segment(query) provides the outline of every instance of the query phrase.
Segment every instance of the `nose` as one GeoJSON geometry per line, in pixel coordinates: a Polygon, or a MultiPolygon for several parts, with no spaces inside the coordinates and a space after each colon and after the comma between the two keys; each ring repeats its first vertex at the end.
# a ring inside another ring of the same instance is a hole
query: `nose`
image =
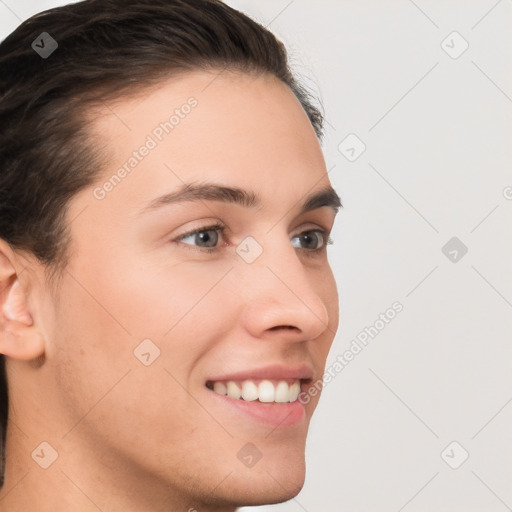
{"type": "Polygon", "coordinates": [[[267,247],[259,258],[242,270],[243,276],[245,304],[241,319],[244,326],[249,333],[257,339],[277,337],[281,340],[296,341],[298,342],[315,339],[330,327],[328,310],[318,291],[324,287],[324,283],[313,283],[313,279],[319,279],[319,272],[307,270],[292,246],[279,250],[271,250],[267,247]]]}

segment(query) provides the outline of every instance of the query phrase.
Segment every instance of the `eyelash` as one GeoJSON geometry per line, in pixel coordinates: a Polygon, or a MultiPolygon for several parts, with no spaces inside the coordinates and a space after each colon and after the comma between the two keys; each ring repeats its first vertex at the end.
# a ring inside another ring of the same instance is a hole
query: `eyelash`
{"type": "MultiPolygon", "coordinates": [[[[312,256],[326,250],[327,246],[333,244],[333,240],[325,229],[311,229],[303,231],[294,237],[313,232],[320,233],[325,243],[318,249],[311,249],[313,250],[303,249],[303,250],[308,256],[312,256]]],[[[192,235],[198,234],[203,232],[212,231],[220,232],[223,238],[227,227],[223,224],[218,222],[212,225],[202,227],[179,236],[179,237],[174,240],[179,241],[192,235]]],[[[220,247],[210,248],[199,247],[184,243],[187,249],[195,251],[204,252],[211,254],[218,251],[220,247]]]]}

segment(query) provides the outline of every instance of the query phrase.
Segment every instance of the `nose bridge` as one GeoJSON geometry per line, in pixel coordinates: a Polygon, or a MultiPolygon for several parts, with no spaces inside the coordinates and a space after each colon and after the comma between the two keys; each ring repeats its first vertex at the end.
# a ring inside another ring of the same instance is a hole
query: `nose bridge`
{"type": "Polygon", "coordinates": [[[288,332],[287,336],[292,336],[299,340],[316,339],[328,326],[329,318],[327,309],[322,299],[311,284],[308,274],[291,244],[283,245],[274,238],[267,236],[267,242],[263,248],[263,252],[251,263],[240,262],[242,274],[241,282],[245,288],[243,295],[246,299],[243,317],[247,329],[256,337],[261,337],[264,331],[281,327],[283,332],[288,332]]]}

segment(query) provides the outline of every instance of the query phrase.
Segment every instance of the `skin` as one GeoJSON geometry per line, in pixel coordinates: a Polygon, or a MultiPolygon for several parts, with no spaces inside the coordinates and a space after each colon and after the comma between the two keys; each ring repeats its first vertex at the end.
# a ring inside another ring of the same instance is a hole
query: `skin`
{"type": "Polygon", "coordinates": [[[338,293],[325,248],[313,254],[296,235],[315,228],[331,231],[336,213],[327,206],[299,215],[298,209],[305,196],[330,185],[321,148],[304,110],[287,86],[271,76],[195,71],[164,82],[135,96],[109,103],[109,109],[91,111],[94,121],[89,135],[107,150],[104,171],[96,183],[71,199],[66,217],[72,237],[71,258],[56,291],[47,284],[41,263],[0,240],[0,258],[3,293],[0,351],[6,355],[10,398],[6,479],[0,495],[0,511],[106,511],[235,510],[238,506],[282,502],[299,493],[305,478],[304,449],[309,422],[320,395],[306,404],[306,420],[289,427],[272,428],[214,401],[204,382],[208,377],[275,364],[312,366],[315,380],[321,378],[338,323],[338,293]],[[139,212],[149,201],[186,183],[209,181],[254,191],[262,200],[257,208],[207,200],[169,205],[146,213],[139,212]],[[191,96],[196,98],[199,104],[102,200],[92,194],[144,143],[148,134],[191,96]],[[202,252],[201,240],[194,236],[178,241],[178,236],[220,220],[229,228],[213,253],[202,252]],[[59,453],[56,462],[42,470],[30,454],[45,440],[59,453]],[[263,254],[249,265],[234,250],[249,235],[263,247],[263,254]],[[160,356],[145,367],[133,352],[145,338],[160,348],[160,356]],[[263,457],[251,469],[240,462],[236,454],[249,441],[256,445],[263,457]]]}

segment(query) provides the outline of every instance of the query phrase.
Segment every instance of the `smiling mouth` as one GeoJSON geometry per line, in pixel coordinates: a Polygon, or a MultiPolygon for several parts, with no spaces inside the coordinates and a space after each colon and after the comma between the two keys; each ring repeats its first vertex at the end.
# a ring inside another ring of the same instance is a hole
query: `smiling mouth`
{"type": "Polygon", "coordinates": [[[288,403],[297,401],[301,388],[302,384],[306,384],[312,379],[288,379],[278,380],[260,379],[256,380],[252,379],[240,381],[229,380],[227,381],[206,381],[206,387],[216,393],[225,396],[234,400],[241,400],[249,402],[274,403],[288,403]]]}

